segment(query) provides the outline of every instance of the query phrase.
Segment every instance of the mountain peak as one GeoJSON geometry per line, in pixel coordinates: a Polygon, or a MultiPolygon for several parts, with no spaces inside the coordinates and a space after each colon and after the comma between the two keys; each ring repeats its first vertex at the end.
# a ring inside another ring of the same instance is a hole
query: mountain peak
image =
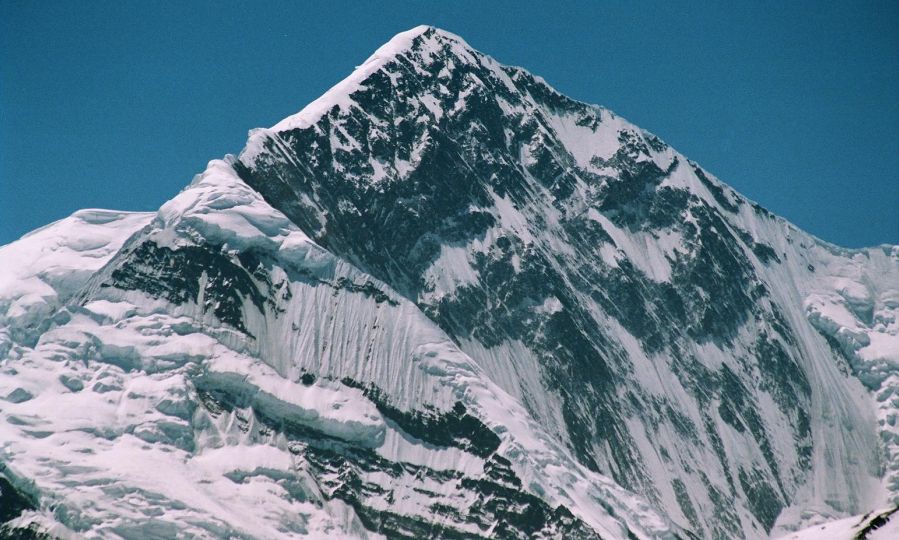
{"type": "Polygon", "coordinates": [[[455,43],[467,48],[471,48],[464,39],[453,33],[431,25],[420,25],[408,30],[397,34],[376,51],[375,55],[383,51],[392,50],[398,53],[417,47],[415,42],[416,38],[422,38],[421,42],[426,43],[441,42],[439,41],[455,43]]]}
{"type": "Polygon", "coordinates": [[[4,441],[0,480],[0,508],[24,512],[14,526],[69,527],[95,536],[388,537],[764,538],[899,501],[899,383],[899,248],[852,252],[826,246],[740,195],[653,135],[600,107],[570,99],[523,69],[501,65],[446,31],[421,25],[394,37],[321,98],[271,128],[254,131],[239,159],[217,160],[155,215],[84,211],[0,250],[0,438],[4,441]],[[134,463],[172,472],[179,482],[150,474],[134,463]]]}
{"type": "MultiPolygon", "coordinates": [[[[452,35],[426,26],[398,35],[318,102],[254,140],[235,165],[240,177],[316,242],[411,300],[496,379],[510,382],[503,389],[516,396],[557,396],[532,413],[566,442],[583,467],[611,475],[623,486],[655,501],[679,524],[711,537],[752,537],[775,530],[781,511],[817,505],[805,495],[806,480],[831,484],[823,492],[841,492],[838,485],[853,483],[844,500],[821,502],[831,515],[870,508],[879,480],[869,474],[877,454],[874,426],[864,442],[845,439],[839,425],[875,424],[852,384],[831,388],[829,381],[843,377],[839,365],[861,366],[880,336],[850,341],[834,318],[865,305],[856,328],[867,337],[881,291],[858,285],[846,301],[831,273],[848,267],[811,238],[733,190],[661,140],[607,110],[569,98],[525,70],[502,65],[452,35]],[[808,411],[819,389],[837,390],[843,419],[814,430],[808,411]],[[684,438],[662,444],[653,418],[673,418],[684,438]],[[834,468],[815,453],[824,446],[861,458],[834,468]],[[733,420],[739,414],[756,426],[787,427],[782,447],[763,430],[733,420]],[[633,389],[635,410],[621,412],[618,390],[633,389]],[[519,382],[508,366],[542,374],[540,381],[519,382]],[[645,480],[645,471],[656,468],[670,472],[645,480]],[[845,356],[828,343],[847,342],[845,356]],[[727,351],[725,364],[710,349],[727,351]],[[720,404],[709,408],[708,388],[720,404]],[[758,365],[748,370],[741,359],[753,359],[758,365]]],[[[885,269],[896,264],[872,253],[885,269]]]]}
{"type": "Polygon", "coordinates": [[[428,56],[440,49],[446,47],[451,49],[455,55],[466,60],[473,61],[475,52],[461,37],[433,26],[421,25],[397,34],[378,49],[348,76],[297,113],[285,118],[270,128],[270,131],[279,132],[308,127],[314,124],[335,105],[348,106],[351,101],[349,96],[361,87],[363,82],[373,74],[401,56],[420,51],[428,56]]]}

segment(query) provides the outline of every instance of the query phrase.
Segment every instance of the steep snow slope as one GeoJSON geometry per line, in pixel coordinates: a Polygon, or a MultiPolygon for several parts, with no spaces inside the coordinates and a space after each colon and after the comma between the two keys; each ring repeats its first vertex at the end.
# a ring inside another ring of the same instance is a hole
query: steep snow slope
{"type": "MultiPolygon", "coordinates": [[[[847,251],[820,242],[739,195],[655,137],[604,109],[570,100],[524,70],[502,66],[447,32],[422,26],[394,38],[348,78],[304,110],[269,129],[254,130],[236,168],[243,179],[324,247],[369,272],[411,299],[586,466],[639,493],[681,525],[707,537],[763,537],[773,530],[790,530],[815,517],[852,515],[883,504],[881,439],[893,445],[891,379],[897,347],[893,296],[899,288],[896,248],[847,251]],[[876,390],[882,383],[880,428],[867,390],[850,371],[876,390]]],[[[897,466],[891,449],[887,468],[897,466]]]]}
{"type": "MultiPolygon", "coordinates": [[[[127,537],[222,536],[286,537],[300,535],[350,537],[385,535],[555,537],[667,537],[675,531],[636,497],[578,463],[411,303],[315,244],[238,178],[227,161],[212,161],[207,171],[169,203],[81,288],[34,344],[13,343],[0,372],[0,395],[6,396],[0,427],[0,452],[6,481],[30,509],[9,526],[22,528],[34,523],[53,533],[127,537]]],[[[76,230],[69,229],[68,245],[77,245],[76,230]]]]}
{"type": "Polygon", "coordinates": [[[899,248],[845,250],[823,243],[747,200],[656,138],[603,108],[570,100],[524,70],[500,65],[453,35],[427,26],[394,37],[342,83],[298,113],[267,129],[253,130],[240,157],[216,161],[155,215],[85,211],[0,250],[0,507],[14,508],[12,527],[35,525],[62,536],[445,537],[764,537],[871,511],[899,498],[898,377],[899,248]]]}
{"type": "Polygon", "coordinates": [[[0,248],[0,259],[2,266],[0,273],[0,356],[8,350],[13,340],[29,342],[34,340],[42,324],[116,252],[127,238],[149,222],[153,214],[89,209],[79,211],[69,217],[32,232],[18,241],[0,248]]]}

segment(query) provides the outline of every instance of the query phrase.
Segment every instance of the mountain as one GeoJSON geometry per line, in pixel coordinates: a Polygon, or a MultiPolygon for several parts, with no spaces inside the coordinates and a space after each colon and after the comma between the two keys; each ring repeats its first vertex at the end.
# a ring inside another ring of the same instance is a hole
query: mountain
{"type": "Polygon", "coordinates": [[[241,155],[215,161],[155,214],[84,210],[0,249],[0,505],[5,534],[159,537],[724,538],[766,538],[874,511],[888,521],[887,507],[899,503],[899,321],[899,245],[850,251],[822,242],[747,199],[657,138],[601,107],[569,99],[523,69],[501,65],[452,34],[425,25],[398,35],[321,98],[271,128],[253,130],[241,155]]]}

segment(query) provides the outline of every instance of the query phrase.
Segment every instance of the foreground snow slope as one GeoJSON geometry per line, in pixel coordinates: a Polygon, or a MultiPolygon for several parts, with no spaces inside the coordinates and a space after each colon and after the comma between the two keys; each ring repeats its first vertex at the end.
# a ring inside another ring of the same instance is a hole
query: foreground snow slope
{"type": "Polygon", "coordinates": [[[605,109],[570,100],[522,69],[503,66],[444,31],[421,26],[397,36],[319,100],[271,128],[254,130],[240,157],[211,161],[205,173],[153,215],[86,210],[0,249],[0,507],[10,507],[7,530],[33,526],[61,536],[444,537],[763,538],[871,511],[899,501],[899,376],[899,247],[844,250],[810,236],[741,196],[658,139],[605,109]]]}

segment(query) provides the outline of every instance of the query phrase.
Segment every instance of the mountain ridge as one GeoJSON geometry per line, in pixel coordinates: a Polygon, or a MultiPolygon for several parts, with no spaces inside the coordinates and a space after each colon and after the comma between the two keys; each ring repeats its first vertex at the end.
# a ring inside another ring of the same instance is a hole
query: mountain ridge
{"type": "MultiPolygon", "coordinates": [[[[252,477],[287,488],[290,504],[323,500],[325,513],[299,508],[311,531],[340,530],[347,534],[426,534],[423,523],[443,522],[440,534],[521,535],[586,534],[590,527],[613,537],[737,536],[758,537],[880,506],[880,438],[890,442],[896,344],[895,312],[899,305],[899,249],[894,246],[847,251],[820,241],[743,197],[653,136],[601,107],[570,100],[524,70],[502,66],[448,33],[424,25],[399,35],[320,99],[270,128],[253,130],[242,154],[215,162],[154,216],[137,217],[130,235],[97,247],[74,240],[74,251],[103,250],[107,263],[59,286],[53,297],[14,289],[25,279],[45,283],[48,271],[31,269],[0,294],[5,376],[14,413],[40,397],[37,387],[19,382],[14,366],[84,363],[97,396],[166,373],[178,381],[155,409],[172,418],[109,429],[162,448],[175,447],[196,464],[204,452],[273,448],[310,463],[302,488],[286,487],[298,468],[235,469],[224,475],[239,487],[252,477]],[[453,458],[465,488],[451,495],[427,494],[438,506],[385,506],[373,484],[331,481],[328,460],[362,478],[432,451],[387,449],[389,441],[425,436],[421,426],[442,426],[445,434],[431,442],[453,458]],[[351,421],[291,400],[309,393],[370,413],[351,421]],[[502,509],[484,507],[475,525],[450,512],[452,497],[504,500],[502,509]],[[339,441],[341,457],[323,460],[321,436],[339,441]],[[878,393],[880,428],[867,392],[878,393]],[[548,463],[564,473],[540,478],[548,463]],[[130,327],[149,339],[123,338],[130,327]],[[399,322],[386,322],[379,310],[388,310],[399,322]],[[870,426],[846,436],[846,425],[870,426]],[[322,321],[342,320],[352,332],[322,321]]],[[[23,448],[42,448],[30,429],[8,428],[7,436],[23,448]]],[[[896,493],[895,458],[887,458],[891,492],[896,493]]],[[[87,528],[112,526],[108,518],[92,518],[87,528]]],[[[64,390],[84,397],[81,389],[67,377],[64,390]]],[[[16,412],[12,426],[38,421],[16,412]]],[[[28,465],[21,450],[4,460],[28,465]]],[[[269,518],[290,530],[290,519],[269,518]]]]}

